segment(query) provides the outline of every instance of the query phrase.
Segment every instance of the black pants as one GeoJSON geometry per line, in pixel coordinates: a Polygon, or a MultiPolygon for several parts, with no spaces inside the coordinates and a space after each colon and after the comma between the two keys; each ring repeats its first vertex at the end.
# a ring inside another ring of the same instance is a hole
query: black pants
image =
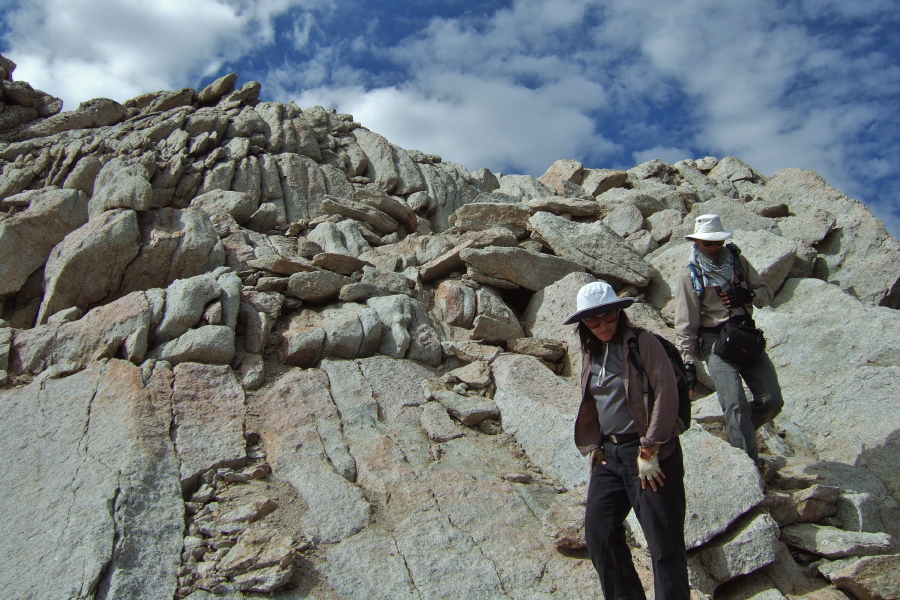
{"type": "Polygon", "coordinates": [[[648,544],[652,562],[656,600],[690,600],[684,534],[685,498],[683,479],[684,471],[680,444],[674,453],[659,463],[665,477],[663,487],[641,489],[636,461],[639,450],[639,441],[622,444],[607,443],[604,448],[607,464],[596,463],[591,476],[588,493],[585,520],[586,541],[592,562],[600,577],[602,590],[605,600],[645,600],[646,596],[636,571],[626,542],[624,522],[630,510],[634,509],[648,544]]]}

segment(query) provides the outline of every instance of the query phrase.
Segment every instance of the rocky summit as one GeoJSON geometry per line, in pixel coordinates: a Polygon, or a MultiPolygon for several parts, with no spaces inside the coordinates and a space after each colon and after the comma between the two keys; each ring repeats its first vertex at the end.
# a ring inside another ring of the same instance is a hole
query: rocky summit
{"type": "MultiPolygon", "coordinates": [[[[693,404],[693,425],[684,435],[690,575],[694,599],[884,599],[900,597],[900,418],[896,398],[900,362],[900,246],[863,204],[840,193],[811,171],[786,168],[767,178],[735,157],[645,163],[623,172],[559,159],[540,178],[475,171],[420,151],[404,149],[333,109],[259,101],[260,84],[228,75],[203,88],[148,93],[122,103],[100,98],[63,113],[61,101],[13,78],[13,62],[0,56],[0,482],[0,588],[4,597],[125,600],[274,598],[284,600],[576,600],[600,597],[599,583],[584,548],[583,515],[588,468],[572,442],[580,354],[571,329],[561,324],[582,284],[601,278],[640,300],[627,310],[633,322],[672,338],[672,279],[688,260],[687,234],[698,214],[718,213],[769,286],[778,291],[773,306],[757,312],[787,400],[782,415],[758,432],[765,468],[728,445],[712,380],[702,371],[703,394],[693,404]]],[[[648,590],[653,581],[640,527],[631,523],[633,554],[648,590]]]]}

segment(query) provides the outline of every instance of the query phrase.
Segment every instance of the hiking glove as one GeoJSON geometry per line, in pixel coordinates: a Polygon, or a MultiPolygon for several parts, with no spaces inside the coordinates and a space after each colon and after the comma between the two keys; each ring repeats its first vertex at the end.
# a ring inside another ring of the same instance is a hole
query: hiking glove
{"type": "Polygon", "coordinates": [[[645,483],[650,482],[655,492],[656,487],[653,481],[662,475],[662,471],[659,466],[658,454],[645,461],[639,454],[637,458],[638,473],[639,477],[642,481],[642,489],[645,483]]]}
{"type": "Polygon", "coordinates": [[[735,287],[728,291],[725,295],[723,302],[727,308],[736,308],[751,303],[753,298],[756,295],[750,290],[743,287],[735,287]]]}
{"type": "Polygon", "coordinates": [[[698,381],[697,376],[696,365],[692,363],[687,363],[689,364],[685,364],[685,369],[686,381],[688,386],[689,392],[693,392],[697,386],[698,381]]]}

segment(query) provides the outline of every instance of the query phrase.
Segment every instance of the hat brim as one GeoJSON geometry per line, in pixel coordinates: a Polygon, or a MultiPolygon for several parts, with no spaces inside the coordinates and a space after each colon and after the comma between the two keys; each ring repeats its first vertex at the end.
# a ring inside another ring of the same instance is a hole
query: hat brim
{"type": "Polygon", "coordinates": [[[612,302],[607,303],[583,309],[572,314],[562,323],[565,325],[574,323],[583,319],[631,306],[635,302],[635,298],[625,297],[612,302]]]}
{"type": "Polygon", "coordinates": [[[733,231],[723,231],[721,232],[699,233],[687,235],[686,234],[685,239],[690,240],[713,241],[725,241],[733,237],[733,231]]]}

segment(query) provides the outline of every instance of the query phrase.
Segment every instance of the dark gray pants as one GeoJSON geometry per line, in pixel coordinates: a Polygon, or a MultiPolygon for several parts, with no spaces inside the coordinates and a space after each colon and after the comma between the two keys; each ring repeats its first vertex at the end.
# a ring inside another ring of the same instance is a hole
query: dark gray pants
{"type": "Polygon", "coordinates": [[[759,457],[755,431],[764,424],[770,421],[780,413],[784,403],[775,367],[765,352],[752,363],[745,365],[738,365],[724,360],[712,353],[713,344],[719,339],[719,334],[704,332],[701,336],[701,353],[705,357],[708,372],[715,382],[718,398],[725,417],[726,429],[731,445],[743,449],[754,461],[759,457]],[[749,402],[743,387],[742,380],[746,383],[753,397],[753,402],[749,402]]]}
{"type": "Polygon", "coordinates": [[[604,598],[608,600],[646,600],[646,596],[634,566],[626,539],[624,522],[630,510],[634,509],[648,544],[653,568],[655,596],[656,600],[689,600],[690,596],[684,537],[685,495],[683,482],[684,470],[680,444],[674,453],[659,463],[665,477],[665,485],[654,492],[649,486],[642,491],[637,473],[638,441],[621,444],[606,443],[604,447],[607,464],[596,463],[590,479],[585,517],[586,541],[593,564],[599,575],[604,598]]]}

